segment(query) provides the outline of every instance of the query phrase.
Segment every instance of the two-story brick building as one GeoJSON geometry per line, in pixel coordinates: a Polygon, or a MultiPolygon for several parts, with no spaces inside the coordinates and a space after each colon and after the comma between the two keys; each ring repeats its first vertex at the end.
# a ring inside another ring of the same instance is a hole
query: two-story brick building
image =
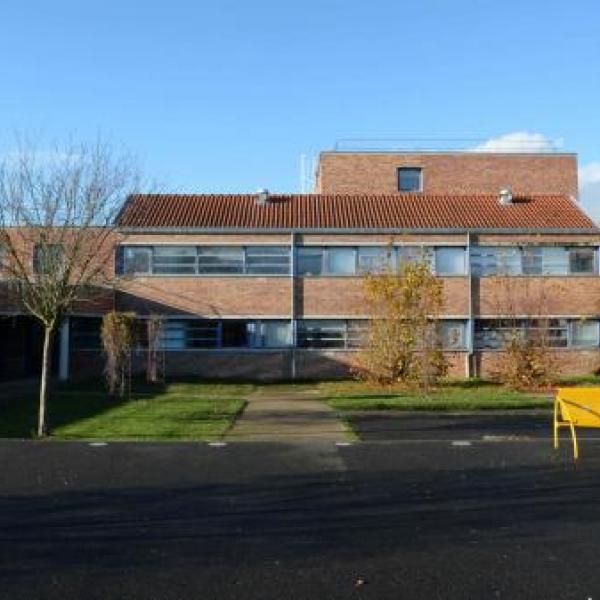
{"type": "MultiPolygon", "coordinates": [[[[577,204],[577,157],[568,154],[388,153],[325,152],[321,155],[317,177],[317,193],[305,195],[250,194],[246,195],[141,195],[128,198],[119,216],[115,257],[117,279],[113,305],[119,310],[133,310],[141,319],[158,313],[164,317],[163,347],[166,376],[195,375],[210,377],[290,378],[337,377],[349,372],[368,319],[362,288],[362,275],[392,261],[394,265],[424,255],[444,284],[444,313],[440,326],[454,376],[489,375],[501,349],[507,315],[517,319],[525,334],[535,335],[541,317],[550,317],[550,339],[565,373],[589,373],[600,367],[600,280],[598,262],[599,231],[577,204]]],[[[80,374],[98,368],[99,313],[70,318],[59,341],[61,374],[80,374]]]]}

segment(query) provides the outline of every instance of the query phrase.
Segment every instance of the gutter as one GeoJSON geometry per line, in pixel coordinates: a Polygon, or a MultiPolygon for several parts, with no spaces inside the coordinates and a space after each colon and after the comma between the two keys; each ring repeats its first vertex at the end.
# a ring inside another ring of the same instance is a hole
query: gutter
{"type": "Polygon", "coordinates": [[[536,234],[571,235],[577,234],[590,235],[600,235],[600,228],[287,228],[249,227],[117,227],[116,231],[123,234],[239,234],[324,234],[412,234],[416,235],[425,234],[536,234]]]}

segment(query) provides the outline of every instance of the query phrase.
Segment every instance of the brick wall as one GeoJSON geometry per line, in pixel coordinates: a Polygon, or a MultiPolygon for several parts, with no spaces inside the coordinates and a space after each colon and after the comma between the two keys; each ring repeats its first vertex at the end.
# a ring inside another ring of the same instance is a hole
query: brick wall
{"type": "Polygon", "coordinates": [[[129,280],[123,280],[117,295],[117,306],[119,310],[132,310],[142,315],[155,314],[190,315],[201,317],[256,316],[263,315],[272,317],[289,316],[291,304],[291,282],[289,277],[197,277],[139,277],[129,280]]]}
{"type": "MultiPolygon", "coordinates": [[[[556,374],[567,375],[586,375],[594,373],[600,368],[600,350],[596,349],[588,350],[558,350],[553,353],[556,374]]],[[[498,366],[502,353],[497,351],[485,351],[476,353],[476,367],[477,375],[484,378],[491,378],[498,369],[498,366]]]]}
{"type": "Polygon", "coordinates": [[[397,168],[402,167],[419,167],[423,169],[423,192],[435,194],[496,193],[501,187],[510,186],[515,193],[562,194],[578,196],[577,160],[575,155],[552,154],[430,153],[348,153],[325,152],[320,155],[316,191],[322,193],[361,193],[376,194],[397,193],[397,168]]]}
{"type": "Polygon", "coordinates": [[[475,314],[490,316],[494,315],[523,316],[540,314],[574,316],[597,316],[600,312],[600,278],[596,276],[566,277],[485,277],[474,280],[474,308],[475,314]]]}

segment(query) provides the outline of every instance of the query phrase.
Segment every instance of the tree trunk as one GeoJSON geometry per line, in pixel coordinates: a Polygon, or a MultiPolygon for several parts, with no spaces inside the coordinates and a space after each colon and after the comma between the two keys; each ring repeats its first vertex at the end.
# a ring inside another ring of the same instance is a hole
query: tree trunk
{"type": "Polygon", "coordinates": [[[52,342],[54,331],[54,327],[45,326],[41,375],[39,401],[38,424],[38,428],[37,432],[39,437],[46,436],[48,432],[46,416],[46,409],[49,392],[49,386],[51,370],[52,352],[52,342]]]}

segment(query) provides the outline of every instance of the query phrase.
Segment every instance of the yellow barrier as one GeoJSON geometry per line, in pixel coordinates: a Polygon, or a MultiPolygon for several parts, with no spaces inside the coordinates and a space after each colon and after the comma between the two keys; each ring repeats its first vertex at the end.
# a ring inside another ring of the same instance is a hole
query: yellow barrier
{"type": "Polygon", "coordinates": [[[570,428],[572,438],[574,459],[578,459],[579,453],[576,432],[576,427],[600,428],[600,388],[558,388],[554,405],[554,448],[558,449],[559,437],[559,428],[564,427],[570,428]]]}

